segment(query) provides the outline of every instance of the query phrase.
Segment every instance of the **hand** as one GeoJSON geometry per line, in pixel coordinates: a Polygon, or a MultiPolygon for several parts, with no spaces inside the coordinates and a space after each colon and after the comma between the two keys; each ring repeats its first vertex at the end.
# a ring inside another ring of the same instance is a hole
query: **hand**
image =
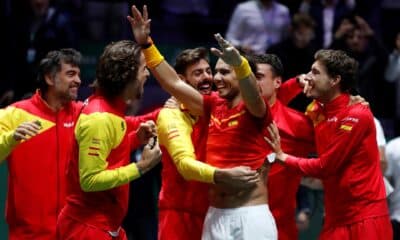
{"type": "Polygon", "coordinates": [[[340,39],[345,35],[349,33],[350,31],[354,29],[354,24],[349,21],[349,19],[343,19],[338,29],[335,33],[335,37],[336,39],[340,39]]]}
{"type": "Polygon", "coordinates": [[[156,136],[157,136],[157,131],[155,123],[151,120],[149,121],[144,122],[146,123],[141,123],[139,127],[136,131],[136,134],[137,138],[141,144],[148,144],[150,139],[156,136]]]}
{"type": "Polygon", "coordinates": [[[310,222],[309,215],[308,213],[304,211],[301,211],[297,214],[296,219],[296,224],[299,231],[303,231],[307,229],[308,229],[310,222]]]}
{"type": "Polygon", "coordinates": [[[131,8],[132,16],[134,17],[128,16],[127,17],[128,21],[130,22],[133,34],[136,41],[139,45],[143,45],[148,44],[148,41],[150,33],[150,25],[151,19],[148,19],[148,14],[147,7],[145,4],[143,7],[143,16],[141,13],[136,7],[134,4],[131,8]]]}
{"type": "Polygon", "coordinates": [[[352,94],[350,97],[349,105],[348,103],[349,106],[360,103],[365,106],[369,106],[369,102],[367,102],[364,98],[359,95],[353,96],[352,94]]]}
{"type": "Polygon", "coordinates": [[[374,32],[367,22],[362,18],[359,16],[355,16],[355,19],[362,32],[365,34],[363,35],[370,37],[368,36],[373,36],[374,34],[374,32]]]}
{"type": "Polygon", "coordinates": [[[276,154],[276,160],[283,162],[286,160],[287,155],[282,151],[281,146],[279,131],[275,123],[276,122],[272,122],[267,128],[270,136],[268,139],[268,137],[264,137],[265,141],[267,141],[271,147],[272,149],[276,154]]]}
{"type": "Polygon", "coordinates": [[[216,184],[225,187],[223,188],[236,189],[246,189],[251,188],[255,186],[259,180],[259,173],[255,170],[251,170],[251,168],[246,166],[240,166],[236,167],[227,169],[217,169],[214,176],[216,184]]]}
{"type": "Polygon", "coordinates": [[[221,50],[219,50],[215,48],[211,48],[211,52],[216,56],[220,58],[225,62],[230,65],[234,67],[240,66],[242,62],[242,58],[238,50],[230,43],[226,40],[218,33],[214,35],[214,36],[218,43],[221,48],[221,50]]]}
{"type": "Polygon", "coordinates": [[[16,141],[25,140],[38,134],[39,130],[41,129],[41,125],[39,121],[33,121],[31,122],[25,122],[19,125],[16,129],[13,135],[13,137],[16,141]]]}
{"type": "Polygon", "coordinates": [[[313,87],[311,83],[310,79],[307,78],[307,74],[302,75],[302,81],[300,78],[299,83],[301,80],[303,85],[304,84],[303,88],[303,92],[307,97],[311,97],[311,91],[313,87]]]}
{"type": "Polygon", "coordinates": [[[137,163],[137,167],[139,168],[141,173],[143,174],[149,171],[161,161],[162,154],[158,143],[157,138],[153,138],[154,142],[150,144],[147,144],[144,148],[141,156],[141,160],[137,163]]]}
{"type": "Polygon", "coordinates": [[[163,107],[166,108],[175,109],[179,109],[179,102],[176,98],[172,96],[172,97],[169,98],[165,103],[163,107]]]}
{"type": "Polygon", "coordinates": [[[300,87],[304,89],[305,86],[308,85],[308,81],[306,81],[306,74],[302,73],[304,74],[301,74],[296,77],[297,83],[298,83],[300,87]]]}

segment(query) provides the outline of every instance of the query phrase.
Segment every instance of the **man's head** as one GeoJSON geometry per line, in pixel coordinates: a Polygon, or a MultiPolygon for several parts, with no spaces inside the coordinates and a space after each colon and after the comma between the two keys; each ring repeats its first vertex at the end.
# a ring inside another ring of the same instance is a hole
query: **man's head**
{"type": "Polygon", "coordinates": [[[257,55],[249,56],[250,63],[253,63],[249,66],[251,66],[257,80],[258,85],[262,96],[267,98],[270,103],[274,103],[276,98],[277,92],[282,82],[283,66],[280,60],[276,55],[272,54],[263,54],[261,55],[257,55]]]}
{"type": "Polygon", "coordinates": [[[191,49],[187,49],[183,51],[177,56],[174,68],[179,75],[182,80],[183,80],[199,91],[202,94],[211,94],[212,82],[212,72],[209,63],[208,53],[206,49],[201,47],[199,48],[191,49]]]}
{"type": "Polygon", "coordinates": [[[291,34],[294,45],[299,48],[304,48],[308,46],[314,37],[315,22],[314,21],[309,15],[302,13],[298,13],[293,16],[293,19],[291,23],[291,34]]]}
{"type": "Polygon", "coordinates": [[[345,36],[345,41],[347,46],[351,51],[356,53],[360,53],[364,52],[368,45],[368,38],[359,26],[355,25],[353,29],[348,32],[345,36]]]}
{"type": "Polygon", "coordinates": [[[63,49],[49,52],[40,62],[37,80],[38,80],[39,87],[42,94],[47,95],[51,94],[63,102],[74,100],[77,98],[78,93],[78,89],[81,83],[80,74],[80,69],[79,67],[81,59],[81,55],[78,51],[68,48],[70,49],[63,49]]]}
{"type": "Polygon", "coordinates": [[[218,93],[220,97],[230,101],[234,100],[240,93],[238,82],[235,71],[234,71],[233,67],[226,63],[220,58],[217,62],[215,66],[214,83],[217,89],[218,93]]]}
{"type": "Polygon", "coordinates": [[[143,93],[143,86],[149,75],[149,72],[146,67],[144,58],[140,46],[132,41],[126,40],[115,42],[108,44],[99,60],[96,70],[96,82],[95,86],[100,92],[100,93],[110,100],[116,97],[121,97],[127,100],[132,100],[139,99],[143,93]]]}
{"type": "Polygon", "coordinates": [[[355,86],[356,82],[356,75],[358,67],[358,64],[356,60],[348,56],[345,52],[338,50],[319,50],[315,55],[315,61],[312,66],[310,71],[306,76],[306,81],[308,81],[310,88],[306,95],[318,99],[323,102],[328,102],[342,92],[347,92],[355,86]]]}

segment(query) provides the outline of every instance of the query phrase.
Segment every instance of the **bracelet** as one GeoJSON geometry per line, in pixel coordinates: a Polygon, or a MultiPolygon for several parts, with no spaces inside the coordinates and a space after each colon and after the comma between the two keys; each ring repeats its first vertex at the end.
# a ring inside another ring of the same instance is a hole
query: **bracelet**
{"type": "Polygon", "coordinates": [[[251,73],[252,72],[249,64],[247,59],[242,56],[242,61],[240,66],[234,67],[233,67],[237,77],[237,79],[241,80],[247,78],[251,73]]]}
{"type": "Polygon", "coordinates": [[[164,58],[153,43],[151,42],[149,47],[145,48],[142,48],[142,51],[145,57],[146,62],[146,66],[151,69],[152,69],[156,67],[163,61],[164,61],[164,58]]]}

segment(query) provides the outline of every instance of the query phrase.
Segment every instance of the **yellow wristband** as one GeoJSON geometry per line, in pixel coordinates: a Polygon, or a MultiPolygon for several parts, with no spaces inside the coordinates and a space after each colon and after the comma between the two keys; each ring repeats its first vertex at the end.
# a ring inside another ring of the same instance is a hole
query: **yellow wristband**
{"type": "Polygon", "coordinates": [[[234,67],[234,70],[236,74],[238,80],[241,80],[247,78],[251,73],[252,72],[249,64],[247,60],[247,59],[242,56],[242,62],[240,66],[234,67]]]}
{"type": "Polygon", "coordinates": [[[164,59],[164,58],[160,53],[154,44],[153,43],[150,47],[143,49],[142,50],[143,53],[145,57],[146,62],[146,66],[151,69],[157,67],[164,59]]]}

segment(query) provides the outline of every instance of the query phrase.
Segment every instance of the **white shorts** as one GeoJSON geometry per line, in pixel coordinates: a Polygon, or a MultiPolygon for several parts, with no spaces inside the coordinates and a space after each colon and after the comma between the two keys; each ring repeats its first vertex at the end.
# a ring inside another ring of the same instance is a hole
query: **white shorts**
{"type": "Polygon", "coordinates": [[[267,204],[261,204],[263,205],[247,206],[238,208],[224,209],[220,209],[212,207],[209,207],[203,227],[202,240],[277,240],[277,231],[275,221],[271,213],[267,204]]]}

